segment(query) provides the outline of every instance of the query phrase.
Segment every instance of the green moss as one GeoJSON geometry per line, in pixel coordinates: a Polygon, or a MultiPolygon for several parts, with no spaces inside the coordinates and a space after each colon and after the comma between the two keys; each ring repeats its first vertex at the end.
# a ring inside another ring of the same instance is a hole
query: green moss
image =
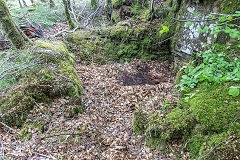
{"type": "Polygon", "coordinates": [[[215,85],[210,88],[197,94],[191,101],[190,99],[190,109],[192,113],[196,118],[196,119],[199,123],[203,125],[203,127],[209,130],[216,131],[218,132],[226,130],[228,127],[229,123],[233,122],[236,117],[237,117],[239,112],[240,112],[239,97],[235,98],[234,98],[228,94],[228,87],[225,85],[215,85]]]}
{"type": "Polygon", "coordinates": [[[136,110],[134,113],[134,118],[132,122],[133,130],[136,134],[136,135],[140,135],[144,133],[147,128],[147,123],[148,123],[147,119],[147,115],[143,110],[139,109],[140,110],[136,110]]]}
{"type": "Polygon", "coordinates": [[[240,9],[240,1],[238,0],[223,0],[219,3],[221,3],[220,6],[220,13],[227,14],[232,14],[236,12],[234,11],[239,11],[240,9]]]}
{"type": "MultiPolygon", "coordinates": [[[[74,56],[68,52],[66,45],[63,43],[56,42],[50,43],[46,41],[37,41],[34,49],[26,51],[22,51],[24,55],[33,61],[38,60],[38,65],[35,65],[14,75],[16,79],[15,85],[12,83],[12,89],[8,91],[5,95],[0,101],[0,113],[6,113],[12,110],[11,114],[6,114],[3,120],[8,124],[12,126],[18,126],[20,127],[27,117],[28,113],[33,107],[37,102],[45,103],[49,102],[53,98],[64,96],[72,96],[72,104],[76,103],[81,106],[81,86],[78,79],[77,73],[74,67],[74,56]]],[[[25,62],[25,58],[21,59],[25,62]]]]}
{"type": "MultiPolygon", "coordinates": [[[[75,54],[79,57],[82,62],[86,62],[86,64],[95,63],[104,63],[107,61],[117,61],[122,62],[129,61],[134,58],[145,59],[150,60],[154,59],[163,60],[169,59],[170,56],[168,47],[169,41],[164,41],[172,35],[174,31],[170,26],[171,32],[166,33],[159,35],[159,27],[162,23],[158,22],[150,23],[140,27],[134,27],[129,23],[120,22],[116,25],[107,28],[102,30],[90,33],[86,33],[86,35],[91,35],[84,39],[81,32],[75,32],[70,35],[68,39],[72,44],[74,51],[79,53],[75,54]],[[79,36],[81,38],[75,38],[79,36]],[[161,43],[162,40],[164,43],[161,43]]],[[[166,18],[163,24],[169,25],[170,21],[169,23],[166,18]]]]}
{"type": "Polygon", "coordinates": [[[40,134],[43,133],[46,128],[43,127],[45,127],[45,123],[44,120],[36,120],[33,122],[28,122],[24,124],[20,131],[22,139],[23,137],[25,141],[26,140],[30,139],[33,134],[40,133],[40,134]]]}
{"type": "Polygon", "coordinates": [[[76,32],[71,33],[67,38],[68,41],[76,44],[81,44],[82,41],[88,38],[90,38],[90,32],[85,31],[85,32],[80,31],[76,31],[76,32]]]}
{"type": "Polygon", "coordinates": [[[206,139],[203,135],[199,134],[195,134],[197,135],[194,135],[190,138],[188,142],[188,146],[187,147],[190,153],[191,158],[193,158],[193,159],[197,157],[202,150],[204,149],[204,145],[202,144],[206,143],[207,139],[207,137],[206,139]]]}
{"type": "Polygon", "coordinates": [[[77,73],[74,67],[70,65],[66,62],[62,62],[61,65],[59,72],[70,79],[73,83],[72,82],[72,86],[68,87],[67,90],[67,95],[72,97],[79,98],[80,98],[82,92],[81,87],[81,85],[79,81],[77,73]]]}
{"type": "Polygon", "coordinates": [[[118,11],[113,11],[112,16],[111,14],[111,18],[114,23],[118,23],[120,20],[120,16],[118,11]]]}
{"type": "Polygon", "coordinates": [[[26,115],[21,111],[26,111],[31,110],[34,104],[34,99],[30,96],[28,94],[24,89],[14,89],[10,91],[9,90],[9,94],[7,94],[5,98],[1,100],[0,114],[1,113],[5,113],[9,112],[9,114],[2,119],[2,121],[8,123],[8,124],[12,124],[19,127],[26,119],[26,115]],[[13,110],[13,112],[11,112],[9,111],[13,110]]]}
{"type": "Polygon", "coordinates": [[[84,63],[88,64],[97,63],[102,64],[106,62],[104,55],[103,49],[103,44],[102,39],[90,34],[101,34],[97,31],[92,33],[86,31],[85,33],[79,32],[74,32],[68,36],[67,40],[70,42],[69,45],[73,52],[75,52],[77,57],[84,63]]]}
{"type": "Polygon", "coordinates": [[[35,43],[36,47],[39,48],[48,49],[57,51],[66,53],[70,53],[69,52],[66,45],[62,42],[52,41],[54,42],[45,41],[41,40],[37,40],[35,43]]]}
{"type": "Polygon", "coordinates": [[[147,22],[150,15],[151,11],[150,9],[146,9],[142,11],[140,15],[140,18],[142,22],[147,22]]]}
{"type": "Polygon", "coordinates": [[[91,0],[91,5],[93,9],[97,9],[96,8],[98,4],[98,0],[91,0]]]}
{"type": "Polygon", "coordinates": [[[125,1],[126,0],[111,0],[111,4],[114,6],[112,7],[116,9],[121,7],[125,1]]]}
{"type": "MultiPolygon", "coordinates": [[[[41,57],[42,58],[48,58],[48,62],[56,63],[61,60],[67,61],[65,60],[67,60],[72,63],[72,66],[75,62],[75,58],[74,55],[69,53],[67,46],[62,42],[54,41],[52,42],[40,40],[37,40],[34,47],[38,49],[38,50],[34,51],[43,54],[41,57]],[[43,49],[47,49],[47,51],[45,50],[40,50],[43,49]]],[[[34,58],[36,58],[35,56],[34,58]]]]}
{"type": "Polygon", "coordinates": [[[189,123],[191,120],[190,114],[182,109],[176,108],[174,109],[170,112],[166,118],[167,123],[170,125],[173,130],[182,130],[182,129],[190,127],[189,124],[189,123]]]}

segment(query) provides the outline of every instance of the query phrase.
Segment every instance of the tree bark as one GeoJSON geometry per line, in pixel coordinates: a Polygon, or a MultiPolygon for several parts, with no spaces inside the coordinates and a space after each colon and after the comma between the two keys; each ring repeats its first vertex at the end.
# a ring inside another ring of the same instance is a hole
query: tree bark
{"type": "Polygon", "coordinates": [[[54,0],[49,0],[49,2],[50,8],[54,8],[55,6],[54,0]]]}
{"type": "Polygon", "coordinates": [[[32,4],[32,6],[35,6],[34,1],[35,0],[30,0],[32,4]]]}
{"type": "Polygon", "coordinates": [[[70,15],[69,9],[70,9],[69,3],[70,4],[69,0],[63,0],[63,3],[64,5],[66,18],[70,29],[74,29],[76,26],[76,25],[73,21],[70,15]]]}
{"type": "Polygon", "coordinates": [[[112,15],[113,9],[112,5],[111,0],[107,0],[106,2],[106,4],[107,2],[106,7],[105,9],[107,14],[107,18],[110,22],[112,19],[112,15]]]}
{"type": "Polygon", "coordinates": [[[27,44],[31,43],[31,40],[27,38],[27,36],[21,32],[19,28],[18,28],[16,24],[13,20],[10,13],[8,8],[5,2],[5,0],[0,0],[0,22],[2,25],[3,30],[8,38],[16,48],[20,49],[24,48],[27,44]]]}
{"type": "Polygon", "coordinates": [[[22,0],[18,0],[20,8],[23,8],[21,1],[22,0]]]}
{"type": "Polygon", "coordinates": [[[24,0],[22,0],[24,6],[27,7],[26,1],[24,0]]]}

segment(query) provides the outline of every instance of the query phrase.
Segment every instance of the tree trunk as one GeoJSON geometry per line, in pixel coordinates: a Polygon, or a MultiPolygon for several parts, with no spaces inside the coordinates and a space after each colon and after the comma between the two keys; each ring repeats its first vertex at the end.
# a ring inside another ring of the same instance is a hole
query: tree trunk
{"type": "Polygon", "coordinates": [[[22,0],[18,0],[20,8],[23,8],[21,1],[22,0]]]}
{"type": "Polygon", "coordinates": [[[24,0],[22,0],[24,6],[27,7],[26,1],[24,0]]]}
{"type": "Polygon", "coordinates": [[[55,6],[55,4],[53,0],[49,0],[50,8],[54,8],[55,6]]]}
{"type": "Polygon", "coordinates": [[[20,49],[25,47],[28,43],[31,43],[31,40],[27,38],[25,34],[23,34],[17,26],[15,22],[13,20],[11,16],[8,8],[5,2],[5,0],[0,0],[0,22],[2,25],[3,30],[8,38],[16,48],[20,49]]]}
{"type": "Polygon", "coordinates": [[[107,3],[105,7],[106,7],[105,10],[107,14],[107,18],[110,22],[112,20],[111,16],[112,17],[113,8],[112,5],[111,0],[106,0],[106,4],[107,3]]]}
{"type": "Polygon", "coordinates": [[[76,25],[75,24],[72,20],[70,14],[69,10],[70,8],[69,4],[70,4],[69,0],[63,0],[64,7],[65,9],[65,13],[68,24],[70,28],[70,29],[74,29],[76,25]]]}
{"type": "Polygon", "coordinates": [[[35,6],[34,1],[35,0],[30,0],[32,4],[32,6],[35,6]]]}

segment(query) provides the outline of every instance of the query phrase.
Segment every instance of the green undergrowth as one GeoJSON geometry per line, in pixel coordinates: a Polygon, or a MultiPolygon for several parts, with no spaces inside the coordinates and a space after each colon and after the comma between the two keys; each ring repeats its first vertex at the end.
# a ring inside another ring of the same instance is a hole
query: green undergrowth
{"type": "Polygon", "coordinates": [[[84,32],[80,31],[70,34],[67,39],[70,43],[71,48],[73,51],[77,51],[77,56],[79,56],[82,61],[88,61],[88,63],[94,62],[95,63],[104,63],[107,61],[115,61],[122,62],[129,61],[134,58],[145,59],[149,60],[154,59],[164,60],[169,59],[170,54],[169,51],[169,41],[163,41],[172,36],[173,32],[164,33],[160,33],[160,30],[162,30],[162,23],[153,23],[145,24],[141,27],[132,27],[127,23],[121,22],[114,26],[104,29],[100,30],[96,30],[92,32],[84,32]]]}
{"type": "Polygon", "coordinates": [[[204,52],[196,54],[196,58],[191,60],[188,64],[179,71],[178,76],[176,89],[180,90],[181,96],[180,94],[178,105],[169,107],[167,111],[162,107],[163,109],[144,117],[137,114],[136,113],[133,122],[133,127],[136,134],[143,133],[147,140],[147,144],[151,147],[155,147],[164,151],[169,151],[174,153],[178,158],[185,156],[184,153],[189,153],[189,159],[239,159],[239,155],[240,135],[240,96],[239,92],[240,88],[239,79],[239,53],[236,47],[240,44],[236,44],[226,45],[220,45],[216,44],[204,52]],[[138,127],[137,123],[138,119],[148,123],[144,123],[145,128],[143,127],[138,127]],[[182,146],[177,149],[174,149],[170,146],[175,143],[176,146],[179,142],[182,146]]]}
{"type": "Polygon", "coordinates": [[[207,86],[202,85],[198,88],[199,92],[188,102],[178,107],[176,106],[169,107],[167,111],[162,106],[162,110],[158,110],[154,114],[148,115],[142,111],[137,110],[134,115],[133,124],[133,129],[137,135],[142,134],[146,136],[148,146],[155,147],[164,151],[169,151],[174,152],[168,146],[177,142],[182,144],[179,150],[175,150],[176,155],[181,156],[180,151],[189,152],[191,159],[220,159],[224,157],[227,159],[235,159],[240,154],[238,149],[240,142],[239,140],[240,136],[240,121],[239,117],[240,111],[240,96],[234,97],[228,94],[228,89],[229,83],[224,84],[207,86]]]}
{"type": "Polygon", "coordinates": [[[56,6],[53,8],[49,8],[49,4],[39,4],[34,7],[17,8],[11,9],[10,7],[10,11],[13,17],[13,18],[17,24],[22,25],[32,25],[28,22],[33,23],[34,26],[38,26],[39,24],[43,27],[49,28],[52,27],[53,24],[57,22],[64,22],[65,20],[64,12],[63,7],[59,4],[61,3],[56,3],[56,6]],[[27,20],[24,18],[20,18],[23,17],[27,14],[27,20]],[[48,16],[45,15],[47,14],[48,16]]]}
{"type": "Polygon", "coordinates": [[[77,107],[81,106],[81,86],[74,65],[74,61],[75,57],[67,50],[67,46],[61,42],[53,42],[43,41],[37,40],[33,47],[27,50],[22,51],[18,54],[18,58],[13,60],[9,60],[9,56],[14,53],[11,52],[2,54],[4,61],[3,66],[7,71],[9,63],[10,65],[16,64],[18,65],[12,74],[10,74],[2,79],[5,83],[2,82],[1,89],[3,95],[1,96],[0,101],[0,113],[5,115],[0,120],[12,126],[21,126],[26,119],[30,110],[39,103],[46,103],[51,102],[54,98],[67,97],[65,96],[71,97],[69,102],[77,107]],[[25,64],[22,67],[21,64],[25,64]]]}

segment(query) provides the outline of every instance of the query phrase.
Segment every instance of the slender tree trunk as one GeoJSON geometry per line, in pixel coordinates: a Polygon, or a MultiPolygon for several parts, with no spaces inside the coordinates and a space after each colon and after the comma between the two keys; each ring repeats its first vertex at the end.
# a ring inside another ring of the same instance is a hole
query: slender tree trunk
{"type": "Polygon", "coordinates": [[[63,0],[63,3],[64,5],[66,18],[70,29],[74,29],[76,25],[75,24],[71,18],[69,10],[70,8],[69,4],[70,4],[69,0],[63,0]]]}
{"type": "Polygon", "coordinates": [[[55,6],[54,0],[49,0],[50,8],[54,8],[55,6]]]}
{"type": "Polygon", "coordinates": [[[5,0],[0,0],[0,22],[2,25],[3,30],[8,38],[16,48],[20,49],[25,47],[27,44],[31,43],[31,40],[27,38],[25,34],[23,34],[17,26],[16,24],[13,20],[11,16],[8,8],[5,2],[5,0]]]}
{"type": "Polygon", "coordinates": [[[27,7],[26,1],[24,0],[22,0],[24,6],[27,7]]]}
{"type": "Polygon", "coordinates": [[[21,1],[22,0],[18,0],[20,8],[23,8],[21,1]]]}
{"type": "Polygon", "coordinates": [[[70,0],[66,0],[67,2],[68,10],[71,11],[72,11],[72,9],[71,6],[70,8],[71,4],[70,0]]]}
{"type": "Polygon", "coordinates": [[[113,19],[111,18],[112,16],[113,7],[112,6],[111,0],[107,0],[106,3],[107,3],[106,6],[105,10],[107,14],[107,19],[110,21],[113,19]]]}
{"type": "Polygon", "coordinates": [[[154,0],[151,0],[151,4],[150,9],[152,14],[154,11],[154,6],[153,8],[154,4],[154,0]]]}
{"type": "Polygon", "coordinates": [[[35,6],[34,1],[35,0],[30,0],[32,4],[32,6],[35,6]]]}

